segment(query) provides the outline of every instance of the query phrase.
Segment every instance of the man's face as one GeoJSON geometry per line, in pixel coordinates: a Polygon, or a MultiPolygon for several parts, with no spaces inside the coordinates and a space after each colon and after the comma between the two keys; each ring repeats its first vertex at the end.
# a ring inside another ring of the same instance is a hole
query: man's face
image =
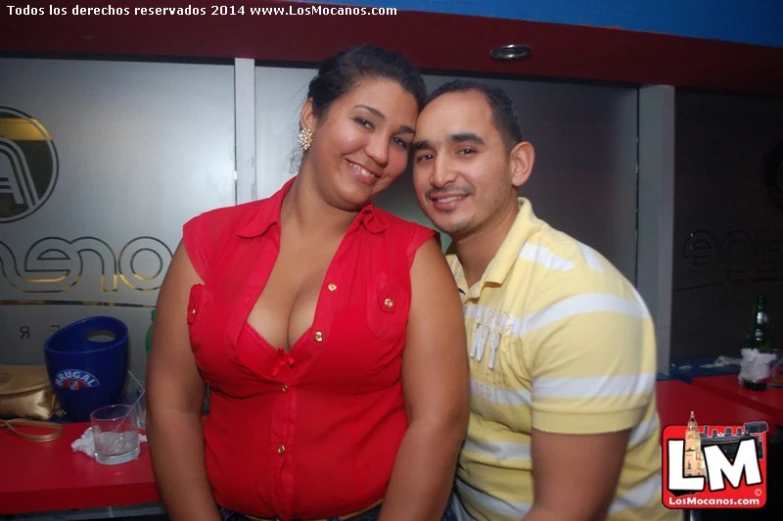
{"type": "Polygon", "coordinates": [[[516,188],[513,184],[510,156],[500,132],[493,123],[491,108],[483,94],[477,91],[447,93],[440,96],[425,107],[418,119],[414,141],[414,184],[419,204],[433,224],[454,238],[464,237],[490,227],[505,216],[510,204],[517,205],[516,188]]]}

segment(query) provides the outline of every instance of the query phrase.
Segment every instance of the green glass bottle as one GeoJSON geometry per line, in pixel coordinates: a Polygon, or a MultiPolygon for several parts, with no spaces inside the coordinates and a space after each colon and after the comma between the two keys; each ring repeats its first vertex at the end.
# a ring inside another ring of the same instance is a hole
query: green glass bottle
{"type": "Polygon", "coordinates": [[[769,319],[765,295],[758,295],[754,307],[751,322],[745,342],[742,349],[743,357],[743,368],[740,375],[741,386],[751,390],[765,390],[774,358],[769,329],[769,319]]]}

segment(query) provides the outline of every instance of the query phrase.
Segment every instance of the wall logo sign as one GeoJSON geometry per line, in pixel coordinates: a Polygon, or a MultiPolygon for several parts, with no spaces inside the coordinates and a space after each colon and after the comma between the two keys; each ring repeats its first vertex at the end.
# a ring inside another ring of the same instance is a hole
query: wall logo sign
{"type": "Polygon", "coordinates": [[[66,369],[58,372],[55,376],[54,383],[56,386],[64,389],[77,390],[84,388],[98,387],[100,384],[97,378],[90,373],[85,371],[69,369],[66,369]]]}
{"type": "Polygon", "coordinates": [[[55,145],[49,133],[42,124],[31,116],[13,108],[0,106],[0,223],[14,222],[30,215],[40,208],[48,199],[54,190],[57,181],[59,164],[55,145]]]}
{"type": "Polygon", "coordinates": [[[775,146],[769,155],[764,170],[764,185],[767,196],[774,207],[783,216],[783,141],[775,146]]]}

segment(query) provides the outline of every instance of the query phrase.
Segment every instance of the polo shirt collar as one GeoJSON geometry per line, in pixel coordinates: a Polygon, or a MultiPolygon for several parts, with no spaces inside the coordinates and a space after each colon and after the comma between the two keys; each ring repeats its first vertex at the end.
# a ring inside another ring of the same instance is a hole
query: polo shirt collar
{"type": "Polygon", "coordinates": [[[521,250],[534,231],[539,228],[540,222],[533,212],[532,203],[526,198],[518,197],[519,211],[511,228],[487,268],[482,280],[483,284],[503,284],[519,256],[521,250]]]}

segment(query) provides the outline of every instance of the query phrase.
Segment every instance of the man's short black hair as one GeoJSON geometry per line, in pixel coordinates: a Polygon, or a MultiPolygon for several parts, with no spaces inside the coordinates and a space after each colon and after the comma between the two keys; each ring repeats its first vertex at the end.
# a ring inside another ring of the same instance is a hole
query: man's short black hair
{"type": "Polygon", "coordinates": [[[500,88],[474,81],[458,79],[446,83],[432,92],[425,103],[425,107],[439,96],[454,92],[465,92],[476,91],[482,93],[491,109],[493,122],[501,134],[507,149],[510,151],[514,146],[522,141],[522,134],[513,103],[507,94],[500,88]]]}

